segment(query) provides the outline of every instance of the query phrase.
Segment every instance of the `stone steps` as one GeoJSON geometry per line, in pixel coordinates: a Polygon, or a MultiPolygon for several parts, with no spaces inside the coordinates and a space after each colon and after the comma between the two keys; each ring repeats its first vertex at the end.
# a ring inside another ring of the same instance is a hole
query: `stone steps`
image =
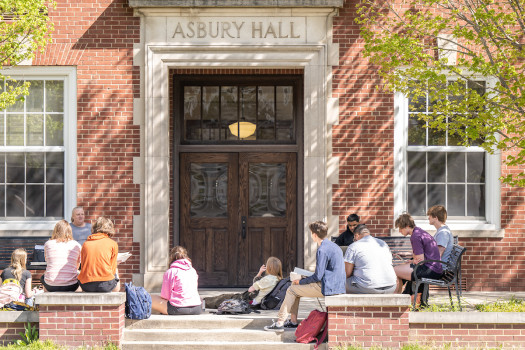
{"type": "MultiPolygon", "coordinates": [[[[220,315],[205,314],[196,316],[174,316],[154,315],[148,320],[126,320],[126,327],[124,331],[122,350],[156,349],[183,349],[187,350],[200,349],[212,350],[223,349],[269,350],[273,349],[286,350],[300,350],[313,349],[315,344],[303,344],[295,343],[295,330],[287,330],[281,333],[263,331],[263,326],[271,324],[272,319],[264,315],[220,315]]],[[[326,349],[325,343],[319,349],[326,349]]]]}

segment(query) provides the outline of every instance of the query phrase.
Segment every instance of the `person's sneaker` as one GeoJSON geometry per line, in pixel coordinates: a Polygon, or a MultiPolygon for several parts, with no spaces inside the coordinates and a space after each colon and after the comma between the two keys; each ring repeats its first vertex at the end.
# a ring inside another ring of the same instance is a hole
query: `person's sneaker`
{"type": "Polygon", "coordinates": [[[289,319],[285,321],[283,325],[284,328],[296,328],[298,327],[298,323],[294,323],[289,319]]]}
{"type": "Polygon", "coordinates": [[[277,324],[277,322],[273,322],[272,325],[268,326],[265,326],[264,329],[266,331],[283,332],[284,332],[284,327],[277,324]]]}

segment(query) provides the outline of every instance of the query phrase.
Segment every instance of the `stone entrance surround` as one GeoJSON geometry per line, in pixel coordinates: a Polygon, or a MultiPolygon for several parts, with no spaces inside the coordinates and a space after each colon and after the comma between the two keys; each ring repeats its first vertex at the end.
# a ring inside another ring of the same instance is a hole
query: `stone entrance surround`
{"type": "MultiPolygon", "coordinates": [[[[171,235],[178,243],[178,201],[174,199],[174,232],[170,232],[170,183],[169,102],[170,96],[169,69],[301,69],[304,73],[304,121],[303,125],[304,149],[302,163],[305,170],[302,181],[304,208],[299,209],[298,250],[304,253],[297,258],[308,268],[315,266],[315,245],[308,233],[307,224],[315,220],[326,220],[337,230],[338,219],[331,220],[332,184],[338,181],[338,159],[332,157],[331,128],[338,120],[338,103],[331,96],[331,67],[339,62],[339,47],[332,42],[332,19],[342,1],[329,1],[315,7],[297,7],[305,2],[289,1],[291,7],[249,7],[228,1],[219,7],[175,7],[185,1],[160,2],[153,8],[150,1],[131,1],[130,5],[141,19],[141,42],[134,48],[134,64],[140,67],[141,85],[141,97],[136,99],[134,105],[134,120],[141,128],[141,157],[134,158],[134,181],[141,184],[141,215],[134,217],[134,240],[141,243],[141,273],[133,275],[134,283],[145,286],[149,290],[159,290],[168,260],[168,249],[171,235]]],[[[177,178],[173,186],[178,187],[177,178]]]]}

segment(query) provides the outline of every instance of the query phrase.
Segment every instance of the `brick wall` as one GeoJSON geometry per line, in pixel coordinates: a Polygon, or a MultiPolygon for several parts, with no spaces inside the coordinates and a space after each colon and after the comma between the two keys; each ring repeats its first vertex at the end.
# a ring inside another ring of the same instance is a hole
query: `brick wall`
{"type": "MultiPolygon", "coordinates": [[[[0,344],[5,345],[15,342],[21,338],[19,334],[21,331],[23,334],[24,330],[25,323],[21,322],[0,322],[0,344]]],[[[38,323],[36,323],[37,329],[38,327],[38,323]]],[[[33,327],[36,324],[32,324],[33,327]]]]}
{"type": "Polygon", "coordinates": [[[77,204],[84,207],[87,221],[93,221],[100,216],[106,216],[113,220],[117,232],[114,239],[118,242],[120,251],[129,251],[133,254],[126,263],[119,265],[120,277],[126,282],[131,279],[131,273],[139,273],[140,251],[138,243],[133,243],[133,215],[140,215],[140,186],[133,183],[133,157],[140,157],[140,141],[139,126],[133,124],[133,97],[139,97],[139,68],[133,66],[133,44],[139,42],[140,21],[138,17],[134,17],[127,0],[83,0],[77,1],[57,0],[56,9],[50,11],[50,17],[55,26],[53,41],[44,54],[40,55],[33,61],[33,65],[66,66],[76,66],[77,70],[77,204]]]}
{"type": "MultiPolygon", "coordinates": [[[[333,66],[333,97],[339,98],[339,125],[333,125],[333,155],[340,158],[339,171],[339,183],[333,186],[333,214],[339,218],[339,230],[344,231],[347,214],[357,212],[370,228],[373,234],[388,235],[393,227],[394,164],[393,151],[394,134],[393,123],[394,100],[392,94],[387,94],[376,88],[382,84],[377,72],[377,67],[371,66],[362,54],[364,42],[359,35],[359,27],[355,22],[357,0],[346,0],[344,6],[334,18],[334,42],[339,44],[340,57],[338,66],[333,66]]],[[[525,257],[522,253],[525,249],[525,188],[511,188],[502,184],[501,191],[501,223],[505,233],[504,238],[460,238],[460,244],[464,245],[468,250],[464,258],[463,277],[468,290],[488,291],[499,290],[517,291],[525,289],[525,279],[521,278],[525,272],[525,257]]],[[[502,175],[525,169],[502,166],[502,175]]],[[[502,160],[508,155],[503,153],[502,160]]]]}
{"type": "Polygon", "coordinates": [[[51,340],[57,344],[71,346],[103,346],[109,343],[120,345],[125,325],[124,305],[125,299],[125,293],[44,293],[38,295],[36,301],[39,305],[39,327],[41,340],[51,340]]]}
{"type": "Polygon", "coordinates": [[[436,346],[451,346],[451,348],[496,348],[511,349],[509,348],[521,349],[525,343],[525,324],[475,324],[410,324],[410,341],[422,344],[432,344],[436,346]]]}

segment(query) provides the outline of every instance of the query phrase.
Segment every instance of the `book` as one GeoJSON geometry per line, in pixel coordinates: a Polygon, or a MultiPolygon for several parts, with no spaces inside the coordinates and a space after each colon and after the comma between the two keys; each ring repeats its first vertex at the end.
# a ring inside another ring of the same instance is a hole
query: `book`
{"type": "Polygon", "coordinates": [[[123,253],[118,253],[117,259],[117,263],[122,263],[126,261],[132,254],[130,252],[127,252],[123,253]]]}
{"type": "Polygon", "coordinates": [[[313,272],[303,269],[296,267],[295,266],[294,271],[293,270],[290,274],[290,279],[291,281],[298,280],[304,277],[307,277],[313,275],[313,272]]]}

